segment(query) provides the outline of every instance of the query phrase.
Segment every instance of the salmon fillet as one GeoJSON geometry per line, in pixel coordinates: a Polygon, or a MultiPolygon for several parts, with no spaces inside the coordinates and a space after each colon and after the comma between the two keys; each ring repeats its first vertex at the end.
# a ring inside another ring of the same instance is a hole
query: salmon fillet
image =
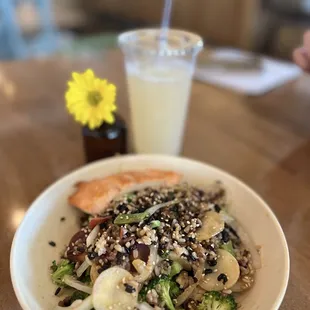
{"type": "Polygon", "coordinates": [[[169,186],[174,185],[180,182],[182,177],[181,174],[171,171],[148,169],[150,170],[124,172],[109,176],[102,179],[97,179],[86,182],[81,182],[77,183],[75,192],[68,198],[69,204],[76,207],[89,214],[99,214],[104,212],[108,207],[111,201],[121,194],[150,186],[167,185],[169,186]]]}

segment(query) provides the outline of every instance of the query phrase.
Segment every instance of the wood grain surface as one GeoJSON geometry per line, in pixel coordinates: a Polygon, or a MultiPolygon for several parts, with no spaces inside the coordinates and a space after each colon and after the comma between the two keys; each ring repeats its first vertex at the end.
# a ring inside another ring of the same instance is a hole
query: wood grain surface
{"type": "MultiPolygon", "coordinates": [[[[281,310],[304,310],[310,308],[310,166],[310,77],[304,76],[298,81],[280,88],[264,96],[251,98],[195,82],[193,86],[184,145],[183,155],[213,164],[233,174],[243,180],[261,195],[269,204],[277,216],[284,230],[289,244],[291,259],[291,274],[288,289],[281,310]]],[[[61,58],[0,64],[0,190],[0,242],[1,246],[0,267],[0,309],[7,310],[20,309],[12,288],[9,269],[9,253],[14,233],[24,214],[33,200],[45,187],[72,170],[83,165],[84,161],[80,128],[65,111],[63,96],[71,70],[81,71],[91,66],[98,75],[107,78],[119,86],[118,101],[121,113],[126,119],[128,115],[128,106],[122,60],[119,52],[111,52],[100,58],[72,60],[61,58]]]]}

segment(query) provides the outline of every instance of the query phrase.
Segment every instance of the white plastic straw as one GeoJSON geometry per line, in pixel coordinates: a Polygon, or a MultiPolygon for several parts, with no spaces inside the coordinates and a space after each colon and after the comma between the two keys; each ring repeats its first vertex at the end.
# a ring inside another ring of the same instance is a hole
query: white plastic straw
{"type": "Polygon", "coordinates": [[[161,25],[160,44],[160,50],[164,49],[167,43],[168,30],[169,30],[171,15],[172,8],[173,4],[173,0],[165,0],[165,4],[163,12],[162,22],[161,25]]]}

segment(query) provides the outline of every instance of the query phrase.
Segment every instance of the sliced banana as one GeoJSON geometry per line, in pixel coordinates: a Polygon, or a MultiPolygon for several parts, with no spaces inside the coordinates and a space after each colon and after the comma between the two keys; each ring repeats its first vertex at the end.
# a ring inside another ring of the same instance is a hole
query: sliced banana
{"type": "Polygon", "coordinates": [[[210,239],[211,238],[224,230],[224,221],[220,214],[214,211],[209,211],[208,213],[207,211],[202,221],[202,226],[200,230],[198,231],[197,236],[197,240],[201,241],[210,239]]]}
{"type": "Polygon", "coordinates": [[[135,292],[131,293],[126,292],[125,289],[124,283],[132,282],[133,276],[129,272],[122,268],[118,267],[113,267],[106,270],[100,274],[95,283],[93,287],[93,305],[96,310],[127,310],[134,309],[137,305],[137,289],[135,292]]]}
{"type": "Polygon", "coordinates": [[[240,270],[239,265],[235,257],[225,250],[219,249],[218,252],[217,265],[212,268],[213,272],[209,274],[205,275],[203,279],[199,285],[204,289],[208,291],[219,291],[230,288],[238,281],[240,274],[240,270]]]}

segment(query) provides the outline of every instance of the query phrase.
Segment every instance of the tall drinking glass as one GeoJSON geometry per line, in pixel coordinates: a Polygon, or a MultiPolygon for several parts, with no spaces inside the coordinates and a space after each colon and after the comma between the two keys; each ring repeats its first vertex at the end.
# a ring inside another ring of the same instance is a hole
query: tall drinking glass
{"type": "Polygon", "coordinates": [[[199,36],[189,32],[171,29],[167,30],[164,35],[161,29],[146,29],[126,32],[119,36],[119,44],[124,54],[128,85],[130,104],[134,150],[139,153],[158,153],[176,155],[180,153],[181,149],[193,74],[197,56],[203,46],[203,41],[199,36]]]}

